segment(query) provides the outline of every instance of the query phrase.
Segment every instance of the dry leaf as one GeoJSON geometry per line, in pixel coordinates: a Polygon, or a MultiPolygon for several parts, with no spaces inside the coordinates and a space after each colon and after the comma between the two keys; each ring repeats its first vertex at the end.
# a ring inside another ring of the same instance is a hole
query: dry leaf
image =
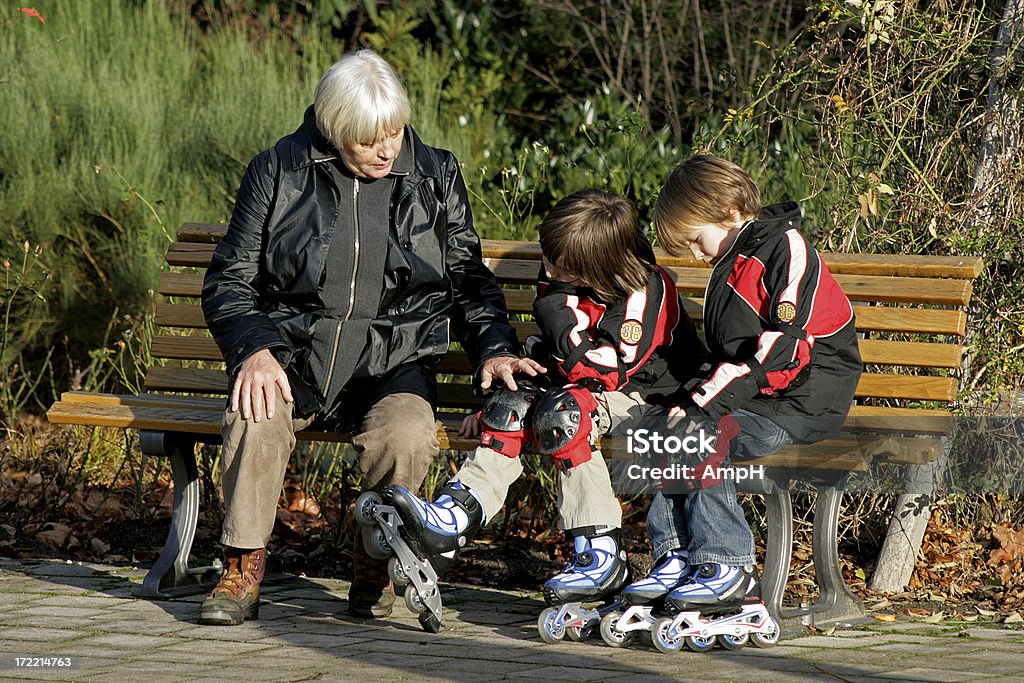
{"type": "Polygon", "coordinates": [[[1004,526],[992,525],[992,536],[1001,546],[991,551],[988,563],[991,566],[1012,562],[1024,554],[1024,531],[1016,531],[1004,526]]]}
{"type": "Polygon", "coordinates": [[[1003,623],[1005,624],[1024,623],[1024,618],[1018,612],[1014,612],[1005,618],[1003,623]]]}
{"type": "Polygon", "coordinates": [[[34,534],[36,537],[51,546],[57,549],[62,549],[67,545],[72,533],[71,527],[63,523],[49,523],[45,526],[50,527],[34,534]]]}
{"type": "Polygon", "coordinates": [[[896,615],[892,614],[885,614],[883,615],[872,615],[877,620],[885,622],[896,622],[896,615]]]}

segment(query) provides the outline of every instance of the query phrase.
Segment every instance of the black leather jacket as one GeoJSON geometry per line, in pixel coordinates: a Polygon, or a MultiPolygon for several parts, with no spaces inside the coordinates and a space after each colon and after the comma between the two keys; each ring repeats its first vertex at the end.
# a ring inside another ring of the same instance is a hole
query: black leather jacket
{"type": "Polygon", "coordinates": [[[451,153],[424,145],[409,126],[403,144],[411,146],[412,164],[408,174],[394,177],[386,239],[381,226],[338,219],[341,211],[353,212],[352,177],[335,149],[318,130],[311,106],[300,128],[251,160],[239,189],[229,228],[216,249],[204,281],[202,304],[209,329],[225,357],[229,376],[234,378],[244,360],[259,350],[270,348],[288,372],[296,392],[297,414],[323,411],[332,386],[344,385],[350,378],[377,378],[405,364],[418,363],[431,367],[448,351],[450,324],[476,367],[489,357],[518,353],[518,341],[508,321],[502,293],[482,259],[458,162],[451,153]],[[325,269],[330,244],[341,239],[351,250],[338,250],[353,270],[341,278],[349,292],[324,297],[325,269]],[[332,311],[325,304],[325,298],[339,303],[332,311]]]}

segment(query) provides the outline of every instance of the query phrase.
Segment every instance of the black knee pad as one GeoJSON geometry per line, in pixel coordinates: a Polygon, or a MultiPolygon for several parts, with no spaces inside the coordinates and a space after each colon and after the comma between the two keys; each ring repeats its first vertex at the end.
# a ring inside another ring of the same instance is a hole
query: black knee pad
{"type": "Polygon", "coordinates": [[[530,443],[533,437],[532,422],[533,408],[545,392],[532,383],[524,380],[518,380],[518,389],[514,391],[505,387],[500,388],[490,395],[480,413],[480,419],[482,424],[481,445],[491,448],[509,457],[518,457],[525,443],[530,443]]]}
{"type": "Polygon", "coordinates": [[[552,456],[560,468],[565,469],[591,460],[590,434],[593,428],[592,414],[598,405],[591,391],[580,387],[571,386],[549,390],[534,407],[533,423],[534,435],[539,452],[552,456]]]}

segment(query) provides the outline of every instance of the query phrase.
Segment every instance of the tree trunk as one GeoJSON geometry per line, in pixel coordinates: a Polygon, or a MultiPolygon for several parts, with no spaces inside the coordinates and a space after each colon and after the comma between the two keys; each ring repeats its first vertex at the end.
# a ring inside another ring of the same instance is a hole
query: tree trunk
{"type": "MultiPolygon", "coordinates": [[[[1003,204],[1008,196],[1003,179],[1013,175],[1009,170],[1019,168],[1021,129],[1021,115],[1018,84],[1003,88],[1009,71],[1014,67],[1024,35],[1024,0],[1007,0],[991,60],[993,74],[988,89],[986,124],[980,138],[978,159],[972,180],[971,193],[974,206],[974,223],[983,230],[1001,229],[1003,220],[1003,204]]],[[[946,457],[934,463],[908,467],[905,483],[907,492],[899,496],[883,547],[869,585],[870,589],[885,592],[896,592],[905,589],[911,576],[927,525],[936,480],[942,475],[946,457]]],[[[964,359],[961,376],[966,379],[970,373],[969,356],[964,359]]],[[[964,345],[972,343],[973,331],[969,326],[964,345]]]]}

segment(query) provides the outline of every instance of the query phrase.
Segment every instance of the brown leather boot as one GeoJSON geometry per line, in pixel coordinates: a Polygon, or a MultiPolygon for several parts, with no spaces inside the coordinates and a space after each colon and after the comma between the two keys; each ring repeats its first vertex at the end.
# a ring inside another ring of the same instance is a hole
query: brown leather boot
{"type": "Polygon", "coordinates": [[[362,535],[358,531],[354,534],[353,555],[353,578],[348,601],[348,611],[350,615],[361,618],[380,618],[389,616],[392,612],[395,597],[387,569],[388,560],[375,560],[367,554],[362,541],[362,535]]]}
{"type": "Polygon", "coordinates": [[[265,571],[266,550],[262,548],[248,551],[232,548],[225,548],[225,568],[219,582],[207,596],[200,608],[198,623],[209,625],[237,625],[248,619],[258,619],[259,611],[259,587],[265,571]]]}

